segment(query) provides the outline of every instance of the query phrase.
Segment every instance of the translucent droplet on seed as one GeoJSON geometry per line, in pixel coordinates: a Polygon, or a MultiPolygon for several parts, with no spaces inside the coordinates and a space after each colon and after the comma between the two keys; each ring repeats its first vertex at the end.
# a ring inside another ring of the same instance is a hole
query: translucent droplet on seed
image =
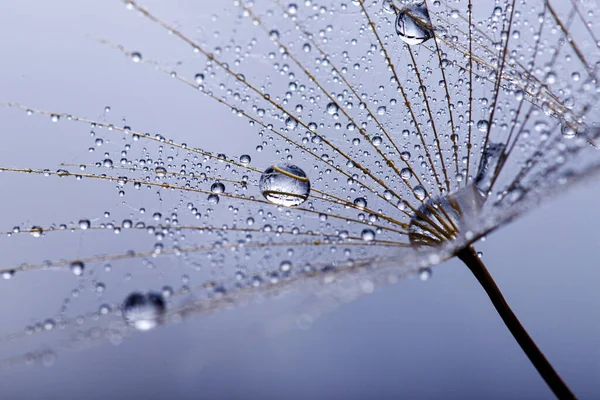
{"type": "Polygon", "coordinates": [[[126,322],[140,331],[147,331],[152,329],[162,322],[166,309],[165,301],[161,294],[151,292],[146,294],[135,292],[128,296],[123,305],[123,316],[126,322]]]}
{"type": "Polygon", "coordinates": [[[137,52],[133,52],[132,54],[131,52],[131,58],[134,63],[138,63],[141,62],[142,58],[142,57],[141,53],[137,52]]]}
{"type": "Polygon", "coordinates": [[[480,132],[487,133],[489,128],[489,124],[487,120],[481,120],[477,122],[477,127],[480,132]]]}
{"type": "Polygon", "coordinates": [[[210,194],[207,199],[208,203],[213,204],[215,205],[219,203],[220,199],[218,195],[216,194],[210,194]]]}
{"type": "Polygon", "coordinates": [[[167,172],[167,170],[163,167],[156,167],[155,170],[155,174],[160,177],[162,177],[166,176],[167,172]]]}
{"type": "Polygon", "coordinates": [[[390,14],[394,14],[395,10],[395,6],[394,5],[393,0],[382,0],[382,8],[386,13],[390,14]]]}
{"type": "Polygon", "coordinates": [[[361,233],[361,238],[365,241],[369,242],[375,240],[375,233],[373,230],[369,229],[364,229],[361,233]]]}
{"type": "Polygon", "coordinates": [[[402,168],[400,172],[400,175],[403,180],[407,180],[411,179],[413,175],[411,169],[409,168],[402,168]]]}
{"type": "Polygon", "coordinates": [[[505,156],[504,152],[506,145],[502,143],[489,143],[483,154],[478,172],[475,179],[475,184],[479,191],[486,196],[491,188],[494,179],[499,165],[504,162],[505,156]]]}
{"type": "Polygon", "coordinates": [[[251,160],[251,159],[250,155],[245,154],[240,156],[240,163],[244,165],[246,165],[250,164],[251,160]]]}
{"type": "Polygon", "coordinates": [[[561,131],[563,137],[567,139],[571,139],[577,136],[577,130],[568,124],[566,124],[562,126],[561,131]]]}
{"type": "Polygon", "coordinates": [[[285,122],[287,128],[291,130],[292,130],[296,129],[298,125],[298,121],[295,119],[291,117],[288,117],[285,122]]]}
{"type": "Polygon", "coordinates": [[[194,79],[197,84],[201,84],[203,83],[205,78],[203,74],[201,73],[199,73],[195,75],[194,79]]]}
{"type": "Polygon", "coordinates": [[[366,199],[362,197],[359,197],[354,200],[354,204],[357,208],[362,209],[366,208],[367,204],[367,200],[366,199]]]}
{"type": "Polygon", "coordinates": [[[430,279],[432,275],[432,270],[429,268],[421,268],[419,272],[419,279],[422,281],[426,281],[430,279]]]}
{"type": "Polygon", "coordinates": [[[429,15],[427,8],[424,4],[415,4],[404,7],[397,15],[395,24],[396,32],[400,38],[402,40],[409,45],[418,45],[423,43],[433,37],[433,32],[429,15]]]}
{"type": "Polygon", "coordinates": [[[413,188],[413,192],[416,198],[421,201],[425,199],[426,195],[427,194],[425,189],[422,186],[418,185],[413,188]]]}
{"type": "Polygon", "coordinates": [[[73,274],[77,276],[81,276],[83,274],[84,270],[84,263],[80,261],[75,261],[70,264],[70,269],[73,274]]]}
{"type": "Polygon", "coordinates": [[[85,230],[89,229],[91,225],[91,223],[90,221],[86,219],[81,219],[78,224],[80,229],[85,230]]]}
{"type": "Polygon", "coordinates": [[[329,115],[331,115],[336,114],[339,110],[338,106],[335,103],[331,102],[327,105],[326,110],[329,115]]]}
{"type": "Polygon", "coordinates": [[[224,193],[225,191],[225,186],[223,183],[219,182],[216,182],[212,184],[211,189],[212,192],[217,194],[224,193]]]}
{"type": "Polygon", "coordinates": [[[298,167],[294,165],[286,163],[278,163],[266,169],[261,176],[259,183],[259,188],[264,197],[269,201],[275,204],[288,207],[297,206],[304,202],[308,197],[310,190],[310,182],[304,171],[298,167]]]}
{"type": "Polygon", "coordinates": [[[42,236],[43,234],[43,228],[42,228],[38,226],[33,226],[31,229],[31,235],[36,238],[38,238],[42,236]]]}

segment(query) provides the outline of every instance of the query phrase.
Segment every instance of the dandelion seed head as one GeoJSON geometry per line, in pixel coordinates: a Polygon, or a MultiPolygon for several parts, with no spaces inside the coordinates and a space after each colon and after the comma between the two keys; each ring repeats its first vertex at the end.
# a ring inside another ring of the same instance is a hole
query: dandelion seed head
{"type": "MultiPolygon", "coordinates": [[[[178,65],[166,67],[149,55],[113,46],[141,67],[170,76],[172,83],[224,108],[240,129],[210,133],[223,146],[211,149],[205,131],[186,143],[178,142],[178,132],[149,132],[152,127],[112,119],[126,111],[113,108],[100,121],[22,107],[29,114],[42,114],[56,122],[86,124],[91,147],[83,162],[52,169],[4,168],[9,171],[102,185],[115,192],[118,203],[98,219],[59,221],[54,225],[32,225],[17,232],[48,240],[66,230],[81,235],[102,235],[106,251],[69,254],[54,261],[27,260],[28,264],[5,267],[3,277],[25,270],[71,269],[108,309],[122,309],[124,325],[105,335],[113,342],[130,333],[127,329],[148,330],[162,323],[303,287],[321,293],[334,291],[345,301],[412,273],[429,279],[431,265],[438,264],[556,192],[592,174],[598,167],[597,140],[598,53],[593,28],[574,31],[581,16],[566,7],[538,1],[524,7],[491,7],[462,1],[445,8],[440,2],[361,1],[273,2],[240,2],[215,22],[215,34],[195,40],[195,26],[175,26],[130,0],[127,5],[153,21],[153,29],[169,31],[169,39],[189,48],[178,65]],[[146,295],[125,283],[98,278],[93,282],[84,281],[99,266],[105,275],[124,268],[125,282],[135,282],[141,274],[156,274],[146,295]],[[193,293],[194,300],[180,300],[193,293]]],[[[68,322],[83,314],[67,306],[63,315],[68,322]]],[[[116,320],[113,312],[105,312],[101,318],[116,320]]]]}

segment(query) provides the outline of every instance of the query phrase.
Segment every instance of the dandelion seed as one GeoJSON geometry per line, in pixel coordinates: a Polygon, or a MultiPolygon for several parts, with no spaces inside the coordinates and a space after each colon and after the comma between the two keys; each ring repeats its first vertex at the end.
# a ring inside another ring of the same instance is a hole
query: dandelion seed
{"type": "MultiPolygon", "coordinates": [[[[192,266],[196,274],[186,273],[180,288],[165,287],[162,276],[154,281],[162,294],[133,292],[121,307],[125,324],[109,340],[128,334],[127,327],[145,331],[170,321],[214,311],[304,287],[323,292],[342,280],[353,283],[350,298],[372,292],[375,286],[416,273],[423,281],[431,276],[430,267],[455,256],[464,261],[483,286],[513,334],[553,391],[561,398],[573,396],[514,316],[472,245],[478,240],[548,197],[597,171],[600,166],[597,150],[598,126],[596,26],[588,24],[582,11],[594,8],[581,3],[567,11],[543,0],[524,6],[513,1],[495,9],[482,21],[475,21],[480,5],[466,0],[448,9],[430,1],[399,6],[393,0],[344,2],[326,1],[319,7],[310,2],[287,4],[274,0],[266,2],[237,2],[240,18],[237,28],[201,43],[194,40],[194,30],[174,26],[131,0],[126,3],[204,61],[204,67],[170,69],[140,53],[104,43],[135,62],[173,78],[172,82],[218,103],[248,124],[247,132],[257,153],[241,148],[234,158],[219,152],[235,141],[223,134],[221,149],[205,149],[207,141],[200,136],[197,143],[181,143],[166,134],[147,133],[125,125],[8,104],[25,112],[91,126],[94,149],[84,167],[63,164],[59,170],[1,167],[2,171],[31,175],[88,181],[115,188],[123,208],[115,207],[98,225],[63,223],[5,232],[14,236],[27,232],[38,238],[66,230],[101,236],[105,231],[149,239],[148,250],[112,250],[100,256],[72,254],[60,260],[9,266],[1,270],[4,277],[18,272],[69,268],[78,263],[92,274],[100,264],[108,272],[117,264],[131,272],[139,268],[155,269],[158,262],[192,266]],[[189,292],[198,298],[191,306],[180,299],[189,292]],[[122,143],[117,151],[104,143],[122,143]]],[[[109,291],[103,282],[90,283],[105,305],[109,291]]],[[[101,313],[104,326],[110,326],[110,312],[101,313]]],[[[112,309],[119,309],[120,299],[113,299],[112,309]]]]}

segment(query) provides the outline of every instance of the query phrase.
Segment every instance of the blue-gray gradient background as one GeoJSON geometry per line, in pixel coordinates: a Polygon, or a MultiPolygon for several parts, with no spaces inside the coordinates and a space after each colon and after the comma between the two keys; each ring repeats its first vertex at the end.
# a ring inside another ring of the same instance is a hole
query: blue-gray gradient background
{"type": "MultiPolygon", "coordinates": [[[[435,268],[431,281],[412,279],[385,286],[318,319],[308,330],[292,329],[276,335],[264,335],[261,327],[279,304],[255,304],[207,318],[202,317],[133,337],[119,346],[106,345],[81,352],[61,353],[54,367],[20,367],[0,372],[0,399],[367,399],[463,399],[552,398],[551,394],[503,324],[480,287],[464,266],[454,259],[435,268]]],[[[242,127],[226,110],[149,68],[141,68],[96,41],[100,37],[135,48],[162,61],[170,60],[175,40],[124,7],[119,0],[5,1],[0,2],[0,101],[12,101],[94,117],[108,105],[147,130],[169,132],[179,141],[193,143],[201,137],[205,148],[219,149],[219,133],[242,127]]],[[[581,398],[600,398],[600,273],[599,186],[593,179],[494,233],[477,246],[513,309],[559,372],[581,398]]],[[[101,185],[89,185],[84,193],[64,193],[55,179],[39,179],[1,174],[1,230],[36,221],[69,221],[89,211],[117,204],[114,192],[101,185]]],[[[90,137],[64,136],[45,119],[27,120],[23,113],[0,108],[0,165],[18,167],[55,165],[63,153],[72,158],[90,146],[90,137]]],[[[28,323],[32,297],[52,296],[52,281],[29,282],[24,288],[17,279],[1,283],[1,320],[28,323]]],[[[170,21],[193,21],[199,27],[222,7],[222,0],[182,1],[149,0],[144,3],[170,21]]],[[[30,249],[18,247],[2,247],[3,259],[14,262],[30,249]]],[[[64,287],[55,296],[65,295],[64,287]]]]}

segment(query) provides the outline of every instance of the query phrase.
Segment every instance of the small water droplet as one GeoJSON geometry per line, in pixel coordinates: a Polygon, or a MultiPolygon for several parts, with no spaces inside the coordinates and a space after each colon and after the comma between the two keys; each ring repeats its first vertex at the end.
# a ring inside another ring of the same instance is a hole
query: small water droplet
{"type": "Polygon", "coordinates": [[[135,63],[139,63],[140,61],[141,63],[142,57],[141,53],[137,52],[133,52],[132,54],[131,52],[131,60],[135,63]]]}
{"type": "Polygon", "coordinates": [[[426,281],[430,279],[432,275],[432,270],[429,268],[423,268],[419,270],[419,279],[422,281],[426,281]]]}
{"type": "Polygon", "coordinates": [[[147,331],[152,329],[162,322],[166,309],[165,301],[161,294],[150,292],[146,294],[135,292],[127,297],[123,305],[123,316],[126,322],[141,331],[147,331]]]}
{"type": "Polygon", "coordinates": [[[158,177],[162,177],[166,176],[167,172],[167,170],[163,167],[159,167],[161,166],[157,167],[156,167],[154,172],[158,177]]]}
{"type": "Polygon", "coordinates": [[[77,276],[81,276],[83,274],[85,267],[83,262],[79,261],[75,261],[70,264],[70,269],[73,274],[77,276]]]}
{"type": "Polygon", "coordinates": [[[225,186],[223,183],[219,182],[216,182],[212,184],[211,188],[211,192],[218,194],[226,192],[225,191],[225,186]]]}
{"type": "Polygon", "coordinates": [[[91,223],[90,221],[86,219],[81,219],[78,224],[80,229],[85,230],[89,229],[91,227],[91,223]]]}

